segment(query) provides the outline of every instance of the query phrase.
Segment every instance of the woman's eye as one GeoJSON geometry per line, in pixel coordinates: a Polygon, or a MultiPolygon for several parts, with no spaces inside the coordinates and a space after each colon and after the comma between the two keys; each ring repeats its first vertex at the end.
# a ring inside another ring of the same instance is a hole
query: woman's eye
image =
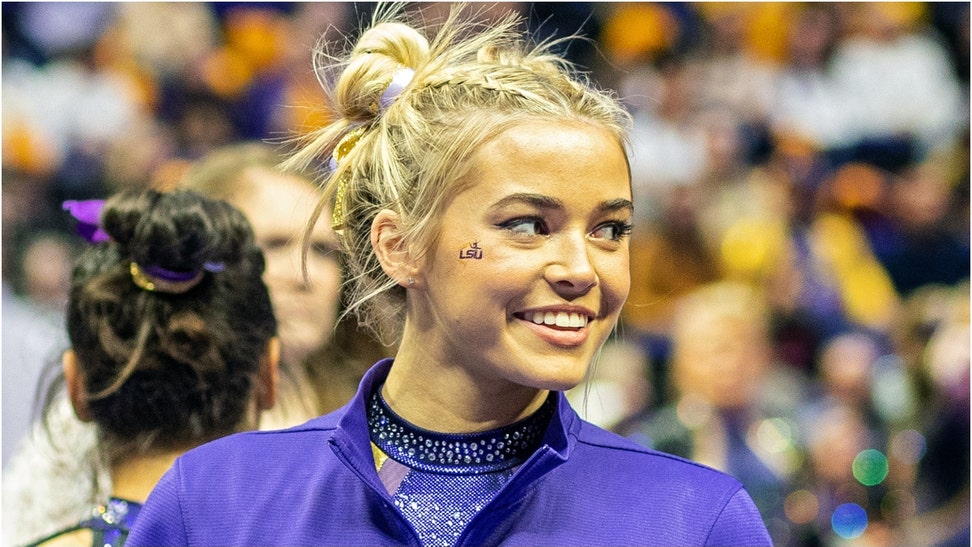
{"type": "Polygon", "coordinates": [[[549,232],[543,220],[535,217],[526,217],[509,220],[499,225],[500,227],[509,231],[515,235],[535,236],[540,235],[548,235],[549,232]]]}
{"type": "Polygon", "coordinates": [[[618,241],[631,234],[633,226],[629,223],[620,221],[612,221],[600,225],[591,232],[591,236],[597,239],[605,239],[614,241],[618,241]]]}
{"type": "Polygon", "coordinates": [[[272,251],[286,248],[290,245],[291,241],[290,239],[277,237],[278,238],[271,238],[265,239],[260,242],[260,247],[265,251],[272,251]]]}
{"type": "Polygon", "coordinates": [[[337,248],[335,244],[329,241],[319,241],[311,243],[311,252],[318,256],[325,257],[331,257],[337,252],[337,248]]]}

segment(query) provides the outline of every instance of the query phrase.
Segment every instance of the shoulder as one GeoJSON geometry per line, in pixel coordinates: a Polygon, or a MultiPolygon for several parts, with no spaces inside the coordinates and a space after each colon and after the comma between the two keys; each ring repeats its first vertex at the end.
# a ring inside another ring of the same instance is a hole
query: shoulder
{"type": "Polygon", "coordinates": [[[606,523],[611,523],[610,533],[615,544],[690,545],[768,545],[769,541],[758,511],[740,482],[727,474],[690,460],[646,447],[583,421],[571,427],[571,450],[545,478],[544,488],[536,490],[536,495],[544,497],[540,507],[556,506],[571,519],[563,524],[603,541],[606,523]]]}
{"type": "Polygon", "coordinates": [[[668,483],[680,483],[683,487],[694,484],[707,485],[706,490],[724,489],[727,496],[743,487],[738,480],[720,471],[682,457],[649,448],[585,421],[582,421],[572,459],[577,459],[580,464],[590,465],[595,472],[610,473],[619,473],[629,477],[638,476],[637,482],[668,483]]]}
{"type": "Polygon", "coordinates": [[[166,513],[163,520],[175,518],[190,506],[196,512],[207,514],[232,507],[234,511],[242,509],[240,500],[246,500],[255,507],[268,505],[272,499],[288,499],[311,485],[324,481],[339,467],[330,439],[336,428],[316,419],[298,426],[281,430],[243,432],[220,438],[195,448],[178,457],[172,466],[155,487],[139,519],[139,523],[149,514],[160,511],[166,513]]]}
{"type": "Polygon", "coordinates": [[[326,415],[287,429],[247,431],[226,436],[206,443],[187,452],[178,459],[182,464],[197,464],[207,461],[216,460],[220,461],[233,460],[237,463],[241,463],[250,458],[255,458],[260,462],[265,462],[269,458],[286,458],[290,455],[305,457],[309,454],[308,450],[312,452],[327,446],[327,441],[336,429],[336,418],[326,415]]]}

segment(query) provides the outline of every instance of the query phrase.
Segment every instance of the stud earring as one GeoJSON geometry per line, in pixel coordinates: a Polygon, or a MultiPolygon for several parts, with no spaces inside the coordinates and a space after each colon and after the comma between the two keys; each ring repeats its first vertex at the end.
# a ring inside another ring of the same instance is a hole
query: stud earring
{"type": "Polygon", "coordinates": [[[415,282],[415,279],[412,277],[408,277],[407,280],[408,285],[410,286],[414,286],[415,282]]]}

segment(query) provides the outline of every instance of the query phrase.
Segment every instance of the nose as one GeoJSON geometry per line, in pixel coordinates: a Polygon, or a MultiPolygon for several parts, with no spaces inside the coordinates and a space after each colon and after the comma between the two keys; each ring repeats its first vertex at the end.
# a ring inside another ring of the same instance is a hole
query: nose
{"type": "Polygon", "coordinates": [[[562,237],[559,245],[554,246],[555,255],[547,267],[545,273],[546,280],[560,293],[568,297],[575,297],[585,294],[598,283],[598,278],[594,264],[591,259],[587,239],[584,233],[562,237]]]}

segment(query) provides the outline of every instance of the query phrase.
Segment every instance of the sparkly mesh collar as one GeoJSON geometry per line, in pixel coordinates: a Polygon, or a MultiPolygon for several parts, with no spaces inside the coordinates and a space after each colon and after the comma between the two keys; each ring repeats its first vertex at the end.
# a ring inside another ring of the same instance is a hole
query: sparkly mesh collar
{"type": "Polygon", "coordinates": [[[514,424],[483,432],[454,434],[439,433],[420,428],[406,421],[391,410],[381,396],[379,387],[371,396],[368,408],[368,419],[371,441],[390,458],[413,469],[435,473],[458,475],[487,473],[507,469],[523,463],[539,446],[554,410],[555,397],[549,396],[539,410],[532,415],[514,424]]]}

